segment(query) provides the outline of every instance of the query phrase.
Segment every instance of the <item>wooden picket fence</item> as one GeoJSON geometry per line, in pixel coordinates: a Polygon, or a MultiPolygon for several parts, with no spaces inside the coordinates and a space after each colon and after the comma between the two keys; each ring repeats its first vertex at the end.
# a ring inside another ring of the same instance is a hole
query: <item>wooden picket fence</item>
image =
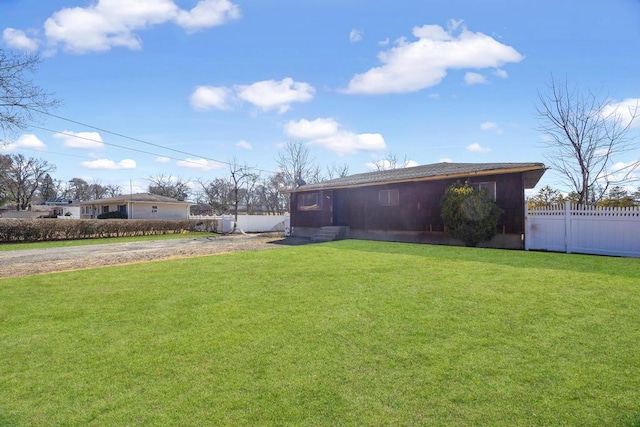
{"type": "Polygon", "coordinates": [[[563,205],[554,205],[532,209],[527,209],[525,215],[525,250],[541,250],[561,252],[636,257],[640,257],[640,207],[622,208],[596,207],[576,205],[567,202],[563,205]]]}

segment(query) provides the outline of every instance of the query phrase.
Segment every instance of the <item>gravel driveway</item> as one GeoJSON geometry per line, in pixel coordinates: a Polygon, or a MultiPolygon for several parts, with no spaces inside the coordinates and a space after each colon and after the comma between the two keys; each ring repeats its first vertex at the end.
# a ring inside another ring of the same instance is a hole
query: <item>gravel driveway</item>
{"type": "Polygon", "coordinates": [[[207,237],[177,239],[105,244],[59,248],[9,251],[0,253],[0,277],[11,277],[98,267],[122,264],[191,257],[251,250],[273,249],[293,244],[309,243],[304,239],[283,238],[279,233],[218,235],[207,237]]]}

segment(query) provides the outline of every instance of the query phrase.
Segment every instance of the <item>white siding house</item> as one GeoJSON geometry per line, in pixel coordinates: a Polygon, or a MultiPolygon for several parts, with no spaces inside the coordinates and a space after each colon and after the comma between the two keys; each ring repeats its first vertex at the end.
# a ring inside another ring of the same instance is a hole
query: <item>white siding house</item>
{"type": "Polygon", "coordinates": [[[184,220],[189,219],[191,203],[163,196],[147,193],[137,193],[139,194],[124,195],[111,198],[99,199],[81,203],[81,218],[92,219],[103,213],[118,211],[126,214],[128,219],[150,219],[173,220],[184,220]]]}

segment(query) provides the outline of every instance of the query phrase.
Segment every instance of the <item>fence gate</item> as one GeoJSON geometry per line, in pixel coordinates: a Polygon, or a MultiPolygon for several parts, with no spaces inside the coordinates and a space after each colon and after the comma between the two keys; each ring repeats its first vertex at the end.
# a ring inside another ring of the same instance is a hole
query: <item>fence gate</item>
{"type": "Polygon", "coordinates": [[[550,251],[636,257],[640,257],[640,208],[618,208],[594,207],[575,205],[567,202],[563,205],[553,205],[545,207],[526,210],[525,221],[525,250],[545,250],[550,251]]]}

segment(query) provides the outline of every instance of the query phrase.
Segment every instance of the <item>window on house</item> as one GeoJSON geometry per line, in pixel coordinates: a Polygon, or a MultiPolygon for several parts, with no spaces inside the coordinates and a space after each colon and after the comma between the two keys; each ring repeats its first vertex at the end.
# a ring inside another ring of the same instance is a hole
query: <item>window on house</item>
{"type": "Polygon", "coordinates": [[[152,206],[152,210],[151,208],[152,213],[157,213],[158,211],[158,207],[156,206],[152,206]]]}
{"type": "Polygon", "coordinates": [[[321,192],[312,192],[310,193],[299,193],[297,198],[298,202],[298,210],[321,210],[322,206],[321,192]]]}
{"type": "Polygon", "coordinates": [[[108,213],[109,211],[109,206],[102,206],[102,213],[108,213]]]}
{"type": "Polygon", "coordinates": [[[126,205],[118,205],[118,212],[126,214],[127,212],[126,205]]]}
{"type": "Polygon", "coordinates": [[[496,184],[495,180],[490,182],[489,182],[472,183],[471,186],[475,189],[483,191],[488,195],[491,200],[496,201],[496,184]]]}
{"type": "Polygon", "coordinates": [[[388,190],[380,190],[378,194],[379,202],[379,206],[399,206],[399,189],[390,189],[388,190]]]}

